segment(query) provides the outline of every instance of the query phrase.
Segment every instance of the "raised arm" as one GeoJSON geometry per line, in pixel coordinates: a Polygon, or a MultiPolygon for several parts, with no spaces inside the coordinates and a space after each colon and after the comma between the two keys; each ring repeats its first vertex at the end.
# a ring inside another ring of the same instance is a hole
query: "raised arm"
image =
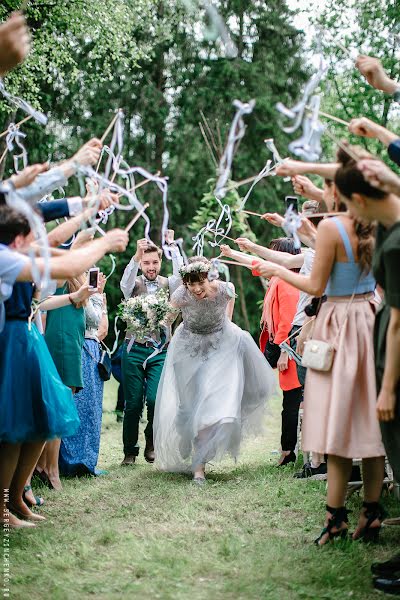
{"type": "Polygon", "coordinates": [[[239,246],[240,250],[250,252],[257,255],[265,260],[270,261],[283,266],[289,269],[297,268],[301,268],[304,262],[304,254],[293,255],[289,253],[276,251],[259,245],[252,242],[246,238],[239,238],[234,241],[239,246]]]}
{"type": "MultiPolygon", "coordinates": [[[[89,268],[103,257],[107,252],[123,252],[126,248],[128,241],[128,235],[124,230],[115,229],[110,231],[103,237],[95,240],[83,248],[75,250],[70,250],[63,255],[50,258],[50,274],[53,279],[65,280],[78,276],[89,268]]],[[[32,266],[29,260],[19,274],[17,281],[33,281],[32,266]]],[[[35,261],[40,273],[43,274],[45,267],[45,260],[39,256],[35,261]]]]}
{"type": "Polygon", "coordinates": [[[316,252],[310,276],[305,276],[294,272],[274,263],[265,261],[260,261],[255,265],[255,269],[263,276],[269,278],[273,276],[277,276],[300,290],[305,292],[313,296],[320,296],[324,293],[334,262],[338,237],[337,230],[334,224],[328,219],[319,224],[317,232],[316,245],[316,252]]]}
{"type": "Polygon", "coordinates": [[[144,252],[148,245],[147,239],[141,239],[137,241],[137,247],[136,252],[126,267],[123,274],[120,284],[121,291],[123,292],[125,299],[130,298],[134,288],[140,265],[140,261],[142,260],[144,252]]]}
{"type": "Polygon", "coordinates": [[[301,175],[312,174],[319,175],[324,178],[333,179],[339,165],[338,163],[310,163],[301,161],[297,161],[292,159],[288,159],[280,164],[276,169],[276,175],[286,177],[288,176],[293,177],[297,175],[301,175]]]}
{"type": "Polygon", "coordinates": [[[348,127],[350,132],[361,137],[372,138],[378,139],[383,145],[388,146],[400,137],[398,134],[394,133],[382,126],[365,117],[352,119],[348,127]]]}

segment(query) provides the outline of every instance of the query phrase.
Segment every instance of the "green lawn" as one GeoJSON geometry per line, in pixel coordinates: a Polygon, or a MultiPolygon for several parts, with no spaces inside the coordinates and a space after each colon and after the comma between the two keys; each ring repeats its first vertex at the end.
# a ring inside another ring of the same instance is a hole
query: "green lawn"
{"type": "MultiPolygon", "coordinates": [[[[279,446],[279,399],[274,401],[265,438],[248,443],[237,466],[228,461],[211,469],[209,485],[199,488],[191,485],[188,477],[157,472],[141,458],[135,468],[121,468],[121,427],[112,412],[115,402],[116,388],[114,382],[107,384],[100,466],[109,470],[109,475],[93,479],[68,480],[60,494],[43,490],[47,503],[42,512],[49,520],[34,531],[13,531],[11,545],[11,598],[37,599],[126,598],[186,600],[255,599],[287,600],[296,599],[351,599],[364,600],[378,597],[372,589],[369,569],[371,561],[389,556],[398,544],[398,534],[395,528],[384,530],[381,545],[372,547],[360,543],[342,542],[319,550],[311,542],[319,533],[324,511],[325,482],[305,482],[292,479],[293,469],[278,470],[272,465],[276,458],[271,452],[279,446]]],[[[352,509],[351,524],[355,523],[361,499],[356,497],[348,505],[352,509]]],[[[391,497],[383,499],[392,516],[399,514],[398,507],[391,497]]]]}

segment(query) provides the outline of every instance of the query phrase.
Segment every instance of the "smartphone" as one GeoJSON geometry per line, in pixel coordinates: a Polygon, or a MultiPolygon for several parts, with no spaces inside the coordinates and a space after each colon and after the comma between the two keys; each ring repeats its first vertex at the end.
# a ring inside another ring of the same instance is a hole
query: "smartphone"
{"type": "Polygon", "coordinates": [[[298,198],[294,196],[286,196],[285,199],[285,205],[287,211],[291,205],[292,206],[294,212],[298,213],[298,198]]]}
{"type": "Polygon", "coordinates": [[[88,273],[88,284],[90,289],[93,290],[97,290],[98,288],[99,268],[91,268],[88,273]]]}

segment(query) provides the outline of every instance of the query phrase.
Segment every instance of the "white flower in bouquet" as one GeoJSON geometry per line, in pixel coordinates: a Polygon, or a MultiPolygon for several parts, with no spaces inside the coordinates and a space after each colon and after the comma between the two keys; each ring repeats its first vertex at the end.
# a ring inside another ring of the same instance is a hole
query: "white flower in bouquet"
{"type": "Polygon", "coordinates": [[[126,322],[129,329],[135,338],[142,339],[149,336],[157,330],[165,326],[165,318],[174,311],[169,301],[167,292],[163,290],[159,290],[156,294],[145,296],[137,296],[123,301],[118,308],[118,314],[122,320],[126,322]]]}

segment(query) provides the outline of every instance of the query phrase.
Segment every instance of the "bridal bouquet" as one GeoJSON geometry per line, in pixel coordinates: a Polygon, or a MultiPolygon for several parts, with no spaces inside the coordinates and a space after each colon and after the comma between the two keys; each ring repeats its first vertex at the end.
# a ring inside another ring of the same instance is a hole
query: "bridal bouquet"
{"type": "Polygon", "coordinates": [[[133,297],[123,301],[118,307],[118,316],[127,323],[128,328],[135,338],[144,339],[148,337],[157,330],[170,324],[169,322],[172,316],[176,317],[177,311],[173,309],[169,301],[168,294],[165,290],[160,289],[154,294],[133,297]]]}

